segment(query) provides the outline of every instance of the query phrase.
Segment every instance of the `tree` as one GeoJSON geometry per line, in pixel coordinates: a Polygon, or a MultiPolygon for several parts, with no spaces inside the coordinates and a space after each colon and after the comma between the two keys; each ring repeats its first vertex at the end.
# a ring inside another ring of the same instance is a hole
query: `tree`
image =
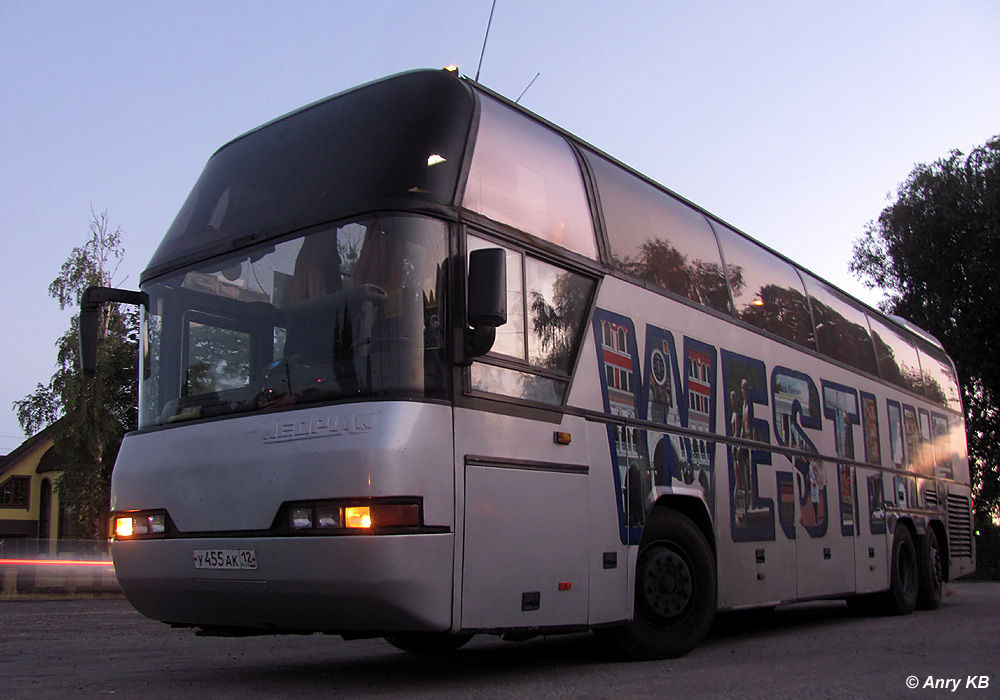
{"type": "Polygon", "coordinates": [[[870,288],[879,288],[886,293],[881,309],[908,318],[937,336],[955,362],[964,400],[977,517],[981,523],[1000,515],[1000,357],[995,348],[1000,319],[1000,279],[995,256],[1000,247],[1000,134],[966,155],[957,150],[930,165],[918,164],[898,189],[895,201],[866,226],[865,234],[855,241],[850,269],[870,288]]]}
{"type": "MultiPolygon", "coordinates": [[[[78,321],[74,316],[68,330],[57,341],[57,368],[47,385],[38,384],[33,393],[13,404],[22,429],[29,434],[55,423],[54,447],[64,468],[55,486],[61,501],[73,513],[77,538],[101,538],[107,535],[111,473],[124,433],[137,427],[137,345],[139,321],[136,309],[109,304],[102,311],[99,328],[98,372],[92,380],[84,378],[79,366],[78,321]]],[[[121,227],[111,229],[106,212],[96,214],[92,208],[88,240],[83,246],[75,248],[62,266],[59,275],[49,286],[49,295],[57,300],[61,309],[79,305],[83,291],[90,285],[110,286],[124,254],[121,227]]]]}

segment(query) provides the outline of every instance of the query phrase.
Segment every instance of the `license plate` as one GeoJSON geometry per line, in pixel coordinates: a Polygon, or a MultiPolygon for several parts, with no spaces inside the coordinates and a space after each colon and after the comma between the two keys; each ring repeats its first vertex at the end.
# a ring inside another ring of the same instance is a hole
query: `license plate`
{"type": "Polygon", "coordinates": [[[257,564],[256,553],[254,549],[218,549],[214,550],[193,550],[193,560],[195,568],[200,569],[229,570],[257,570],[257,564]]]}

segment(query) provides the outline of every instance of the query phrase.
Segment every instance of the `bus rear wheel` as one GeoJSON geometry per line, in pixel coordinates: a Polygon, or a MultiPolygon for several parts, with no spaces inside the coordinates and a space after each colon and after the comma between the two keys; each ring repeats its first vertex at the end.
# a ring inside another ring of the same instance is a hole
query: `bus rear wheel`
{"type": "Polygon", "coordinates": [[[890,586],[884,597],[884,608],[887,613],[893,615],[905,615],[914,611],[917,602],[919,586],[919,573],[917,552],[909,528],[901,522],[896,525],[892,546],[890,586]]]}
{"type": "Polygon", "coordinates": [[[918,592],[916,607],[922,610],[936,610],[940,605],[944,583],[944,569],[941,549],[936,532],[933,527],[928,527],[926,535],[921,540],[918,562],[919,571],[918,592]]]}
{"type": "Polygon", "coordinates": [[[635,580],[635,598],[633,619],[624,625],[599,630],[598,634],[618,651],[633,659],[677,658],[690,651],[707,633],[715,614],[717,601],[717,575],[714,554],[703,533],[689,518],[673,510],[654,510],[648,520],[637,560],[635,580]]]}

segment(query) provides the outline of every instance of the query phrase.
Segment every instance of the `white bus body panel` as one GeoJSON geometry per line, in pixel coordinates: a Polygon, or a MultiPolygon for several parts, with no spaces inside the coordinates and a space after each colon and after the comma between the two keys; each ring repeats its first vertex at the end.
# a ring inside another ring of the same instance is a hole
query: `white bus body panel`
{"type": "Polygon", "coordinates": [[[182,536],[163,540],[118,541],[112,548],[119,580],[129,600],[145,615],[168,622],[204,625],[265,626],[287,629],[366,630],[448,630],[451,626],[454,537],[452,410],[449,406],[412,402],[379,402],[315,408],[205,422],[128,435],[119,454],[112,483],[112,508],[117,511],[165,509],[182,536]],[[283,502],[367,497],[414,496],[423,498],[424,525],[446,528],[447,532],[426,534],[277,537],[267,535],[283,502]],[[194,568],[194,550],[254,549],[258,565],[255,570],[221,571],[194,568]]]}

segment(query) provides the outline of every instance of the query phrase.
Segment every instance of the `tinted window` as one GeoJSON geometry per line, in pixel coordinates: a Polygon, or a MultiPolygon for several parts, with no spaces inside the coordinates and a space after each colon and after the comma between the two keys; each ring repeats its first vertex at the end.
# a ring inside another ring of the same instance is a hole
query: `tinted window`
{"type": "Polygon", "coordinates": [[[579,164],[569,145],[560,135],[488,97],[481,96],[481,118],[471,168],[462,205],[488,217],[589,257],[597,258],[596,240],[579,164]]]}
{"type": "Polygon", "coordinates": [[[829,357],[874,375],[879,374],[865,311],[850,303],[828,285],[813,277],[807,276],[807,284],[814,321],[819,352],[829,357]]]}
{"type": "Polygon", "coordinates": [[[497,328],[497,335],[491,353],[513,357],[534,366],[569,375],[581,339],[591,296],[595,285],[591,279],[497,244],[469,235],[468,240],[469,251],[484,248],[502,248],[507,254],[507,323],[497,328]]]}
{"type": "Polygon", "coordinates": [[[521,253],[495,243],[469,235],[468,240],[468,251],[486,248],[502,248],[506,253],[507,297],[507,321],[496,329],[496,337],[491,352],[524,360],[526,359],[526,348],[524,314],[523,258],[521,253]]]}
{"type": "Polygon", "coordinates": [[[958,378],[948,357],[938,349],[921,344],[918,348],[918,354],[923,377],[923,381],[925,394],[929,400],[956,411],[962,411],[958,378]]]}
{"type": "Polygon", "coordinates": [[[497,328],[497,336],[488,357],[507,365],[512,357],[523,369],[498,366],[488,360],[474,362],[470,369],[470,387],[473,391],[497,394],[534,402],[558,405],[563,402],[569,384],[568,376],[572,370],[582,340],[595,283],[593,279],[540,260],[528,254],[470,235],[468,239],[468,250],[500,247],[507,253],[507,323],[497,328]]]}
{"type": "Polygon", "coordinates": [[[588,153],[587,157],[594,171],[609,239],[614,267],[642,280],[714,309],[729,313],[730,302],[717,241],[706,219],[702,214],[673,197],[601,157],[588,153]]]}
{"type": "Polygon", "coordinates": [[[804,347],[815,349],[811,317],[801,279],[793,266],[735,231],[721,224],[713,223],[721,243],[734,302],[734,315],[747,323],[804,347]]]}
{"type": "Polygon", "coordinates": [[[149,264],[151,271],[184,255],[279,227],[289,229],[299,222],[318,223],[325,215],[349,205],[391,196],[452,205],[472,115],[473,98],[466,86],[447,73],[430,71],[403,75],[344,93],[268,124],[222,147],[210,160],[149,264]]]}
{"type": "Polygon", "coordinates": [[[910,340],[901,330],[873,315],[868,315],[876,352],[880,376],[885,380],[900,387],[922,394],[920,367],[917,352],[910,340]]]}
{"type": "Polygon", "coordinates": [[[237,252],[143,285],[151,300],[144,317],[144,348],[140,392],[140,426],[344,400],[363,400],[375,397],[446,397],[450,370],[445,357],[445,324],[441,314],[447,303],[444,265],[448,257],[448,230],[443,222],[413,215],[390,215],[313,228],[307,234],[237,252]]]}

